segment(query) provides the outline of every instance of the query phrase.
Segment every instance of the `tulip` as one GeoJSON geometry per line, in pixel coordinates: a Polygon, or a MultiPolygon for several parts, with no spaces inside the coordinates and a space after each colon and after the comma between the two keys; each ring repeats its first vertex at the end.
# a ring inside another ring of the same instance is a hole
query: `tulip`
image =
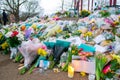
{"type": "Polygon", "coordinates": [[[111,65],[109,64],[110,65],[105,66],[102,71],[104,74],[107,74],[110,70],[111,65]]]}

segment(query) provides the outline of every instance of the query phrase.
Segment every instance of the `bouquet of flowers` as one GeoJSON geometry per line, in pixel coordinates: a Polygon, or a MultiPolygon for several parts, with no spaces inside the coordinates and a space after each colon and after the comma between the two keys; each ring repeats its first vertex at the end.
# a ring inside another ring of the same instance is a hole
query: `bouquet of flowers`
{"type": "Polygon", "coordinates": [[[72,59],[72,55],[77,55],[79,50],[78,49],[76,45],[72,45],[70,49],[68,51],[68,57],[66,62],[62,69],[62,71],[67,71],[68,69],[68,65],[71,63],[72,59]]]}
{"type": "Polygon", "coordinates": [[[17,31],[12,31],[8,32],[5,36],[7,37],[7,41],[9,45],[9,46],[13,48],[14,47],[16,47],[21,44],[21,41],[24,40],[24,36],[20,33],[17,31]]]}
{"type": "Polygon", "coordinates": [[[107,10],[103,10],[98,13],[101,14],[102,17],[109,17],[110,16],[110,12],[107,11],[107,10]]]}
{"type": "Polygon", "coordinates": [[[84,10],[83,9],[80,13],[81,18],[82,17],[86,17],[90,15],[90,11],[84,10]]]}
{"type": "Polygon", "coordinates": [[[96,58],[96,78],[97,80],[104,79],[102,80],[109,78],[110,79],[114,77],[118,69],[119,71],[120,67],[120,56],[115,54],[105,55],[100,54],[102,55],[97,55],[96,58]]]}

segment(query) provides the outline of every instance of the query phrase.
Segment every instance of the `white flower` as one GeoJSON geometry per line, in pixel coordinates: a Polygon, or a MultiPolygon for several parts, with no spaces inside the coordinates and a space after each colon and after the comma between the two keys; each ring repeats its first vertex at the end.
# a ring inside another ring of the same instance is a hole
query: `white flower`
{"type": "Polygon", "coordinates": [[[9,37],[11,37],[12,33],[11,31],[6,34],[4,35],[8,38],[9,37]]]}
{"type": "Polygon", "coordinates": [[[3,29],[1,29],[0,32],[2,32],[2,34],[5,34],[5,30],[3,29]]]}
{"type": "Polygon", "coordinates": [[[24,40],[24,37],[22,33],[19,33],[17,36],[19,41],[20,39],[21,41],[24,40]]]}

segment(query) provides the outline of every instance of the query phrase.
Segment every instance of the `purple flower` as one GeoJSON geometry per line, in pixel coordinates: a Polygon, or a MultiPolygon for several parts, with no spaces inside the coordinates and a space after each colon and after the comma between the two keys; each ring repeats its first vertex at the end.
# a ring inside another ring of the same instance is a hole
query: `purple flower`
{"type": "Polygon", "coordinates": [[[31,29],[27,29],[25,32],[25,39],[26,39],[30,38],[31,34],[31,29]]]}

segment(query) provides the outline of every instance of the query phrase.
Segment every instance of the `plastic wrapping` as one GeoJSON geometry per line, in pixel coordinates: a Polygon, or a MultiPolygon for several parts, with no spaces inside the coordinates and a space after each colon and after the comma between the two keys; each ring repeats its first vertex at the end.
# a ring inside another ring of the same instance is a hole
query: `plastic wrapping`
{"type": "Polygon", "coordinates": [[[58,62],[60,59],[60,57],[65,50],[65,47],[57,45],[55,45],[54,49],[53,47],[54,58],[55,62],[58,62]]]}
{"type": "Polygon", "coordinates": [[[82,47],[83,51],[88,52],[95,52],[95,48],[92,46],[90,46],[86,44],[79,44],[81,45],[77,48],[81,49],[82,47]]]}
{"type": "Polygon", "coordinates": [[[54,35],[58,32],[57,31],[61,29],[61,27],[57,25],[58,26],[56,26],[49,30],[48,35],[47,33],[47,37],[54,35]]]}
{"type": "Polygon", "coordinates": [[[22,46],[18,48],[20,52],[21,52],[23,56],[25,61],[24,60],[24,65],[25,67],[29,67],[34,60],[36,59],[37,55],[37,51],[39,48],[43,48],[46,49],[46,47],[43,43],[42,45],[37,38],[32,39],[34,40],[23,41],[21,45],[22,46]]]}
{"type": "Polygon", "coordinates": [[[114,42],[115,45],[114,52],[117,53],[120,51],[120,38],[116,36],[115,37],[116,42],[114,42]]]}
{"type": "Polygon", "coordinates": [[[57,40],[55,46],[53,48],[53,54],[55,62],[59,62],[60,58],[63,53],[64,51],[65,53],[68,49],[71,43],[72,42],[69,42],[61,40],[57,40]]]}
{"type": "Polygon", "coordinates": [[[17,53],[17,48],[10,48],[11,54],[10,55],[10,59],[16,58],[15,57],[17,53]]]}

